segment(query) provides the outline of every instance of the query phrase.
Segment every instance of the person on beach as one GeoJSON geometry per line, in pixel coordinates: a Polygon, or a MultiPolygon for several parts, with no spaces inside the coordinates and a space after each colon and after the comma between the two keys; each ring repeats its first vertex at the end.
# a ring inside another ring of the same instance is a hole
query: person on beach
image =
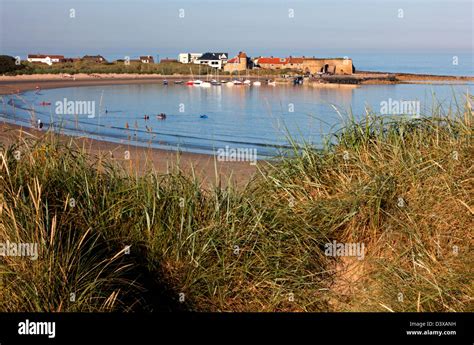
{"type": "Polygon", "coordinates": [[[39,118],[37,122],[37,127],[38,129],[42,129],[43,128],[43,124],[41,120],[39,118]]]}

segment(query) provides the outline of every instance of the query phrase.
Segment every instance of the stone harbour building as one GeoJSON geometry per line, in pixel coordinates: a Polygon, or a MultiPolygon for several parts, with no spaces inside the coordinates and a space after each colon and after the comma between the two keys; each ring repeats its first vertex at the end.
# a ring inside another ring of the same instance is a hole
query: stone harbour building
{"type": "Polygon", "coordinates": [[[252,68],[252,63],[249,57],[243,52],[239,52],[239,54],[235,57],[227,61],[227,62],[224,66],[224,71],[229,72],[233,72],[244,71],[247,69],[252,68]]]}
{"type": "Polygon", "coordinates": [[[288,69],[300,71],[304,73],[316,74],[317,73],[324,73],[342,75],[349,75],[354,73],[355,71],[351,58],[325,58],[291,57],[291,56],[287,58],[269,57],[261,57],[254,59],[255,65],[263,69],[288,69]]]}

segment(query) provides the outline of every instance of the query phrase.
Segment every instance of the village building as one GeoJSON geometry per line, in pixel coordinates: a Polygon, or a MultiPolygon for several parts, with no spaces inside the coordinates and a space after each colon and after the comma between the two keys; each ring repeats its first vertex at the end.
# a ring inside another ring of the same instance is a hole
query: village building
{"type": "Polygon", "coordinates": [[[320,58],[294,57],[287,57],[289,58],[267,57],[260,57],[254,60],[254,63],[259,67],[263,69],[290,69],[299,71],[305,73],[315,74],[319,73],[344,75],[353,74],[355,70],[351,59],[347,58],[334,58],[330,59],[320,58]]]}
{"type": "Polygon", "coordinates": [[[193,63],[204,54],[200,53],[180,53],[178,56],[178,62],[186,64],[193,63]]]}
{"type": "Polygon", "coordinates": [[[228,59],[228,53],[215,53],[207,52],[197,59],[194,63],[203,65],[207,65],[214,68],[221,69],[228,59]]]}
{"type": "Polygon", "coordinates": [[[249,68],[251,68],[251,64],[250,60],[244,52],[239,52],[239,54],[235,57],[227,61],[227,62],[224,66],[224,71],[232,73],[232,72],[243,71],[249,68]]]}
{"type": "Polygon", "coordinates": [[[81,59],[84,61],[93,62],[98,63],[107,62],[107,61],[103,56],[99,55],[92,56],[86,55],[81,59]]]}
{"type": "Polygon", "coordinates": [[[50,65],[54,63],[64,62],[64,58],[65,59],[63,55],[53,55],[33,54],[29,54],[27,57],[27,61],[33,63],[44,63],[50,65]]]}
{"type": "Polygon", "coordinates": [[[146,56],[140,56],[140,59],[141,63],[148,64],[152,64],[154,63],[154,59],[153,56],[148,55],[146,56]]]}
{"type": "Polygon", "coordinates": [[[340,75],[350,75],[354,73],[355,69],[353,65],[352,59],[346,58],[305,58],[302,64],[301,69],[304,73],[309,73],[313,74],[320,73],[324,73],[340,75]]]}
{"type": "Polygon", "coordinates": [[[288,68],[287,65],[289,60],[288,58],[266,57],[255,58],[254,62],[257,66],[263,69],[283,69],[288,68]]]}
{"type": "Polygon", "coordinates": [[[304,68],[304,64],[305,58],[303,57],[299,58],[293,57],[290,56],[288,60],[287,66],[291,69],[300,69],[304,68]]]}

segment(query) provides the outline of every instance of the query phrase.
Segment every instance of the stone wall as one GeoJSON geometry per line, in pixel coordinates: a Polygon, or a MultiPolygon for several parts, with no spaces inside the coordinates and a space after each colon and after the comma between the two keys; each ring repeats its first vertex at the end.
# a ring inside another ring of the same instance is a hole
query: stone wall
{"type": "Polygon", "coordinates": [[[353,65],[351,59],[338,58],[334,59],[325,59],[307,58],[303,58],[302,61],[291,61],[287,63],[278,64],[264,63],[260,63],[259,66],[264,69],[292,69],[301,71],[305,73],[310,72],[308,73],[315,74],[318,72],[323,72],[332,74],[343,75],[348,75],[353,74],[353,65]]]}
{"type": "Polygon", "coordinates": [[[237,63],[228,63],[224,65],[224,71],[228,72],[245,71],[247,67],[247,63],[242,61],[241,61],[237,63]]]}
{"type": "Polygon", "coordinates": [[[302,71],[314,74],[318,72],[325,72],[333,74],[342,75],[349,75],[353,73],[353,64],[351,59],[336,58],[338,59],[305,59],[302,65],[302,71]]]}

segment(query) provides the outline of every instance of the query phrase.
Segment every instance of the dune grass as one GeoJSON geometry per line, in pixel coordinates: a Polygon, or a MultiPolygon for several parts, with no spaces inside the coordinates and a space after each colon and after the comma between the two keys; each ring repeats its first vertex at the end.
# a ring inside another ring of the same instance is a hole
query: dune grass
{"type": "Polygon", "coordinates": [[[473,254],[472,246],[474,178],[473,115],[469,101],[453,110],[436,110],[429,118],[397,119],[369,115],[360,123],[350,118],[343,128],[330,137],[323,149],[306,146],[274,164],[261,164],[259,173],[244,188],[220,187],[204,188],[196,177],[185,174],[177,168],[165,175],[150,171],[144,174],[132,174],[116,162],[92,156],[51,136],[36,140],[26,140],[2,149],[0,155],[0,242],[39,243],[40,255],[37,260],[0,255],[0,311],[153,311],[166,310],[241,311],[472,311],[473,254]],[[353,257],[333,257],[325,255],[325,243],[364,243],[365,253],[363,260],[353,257]]]}

